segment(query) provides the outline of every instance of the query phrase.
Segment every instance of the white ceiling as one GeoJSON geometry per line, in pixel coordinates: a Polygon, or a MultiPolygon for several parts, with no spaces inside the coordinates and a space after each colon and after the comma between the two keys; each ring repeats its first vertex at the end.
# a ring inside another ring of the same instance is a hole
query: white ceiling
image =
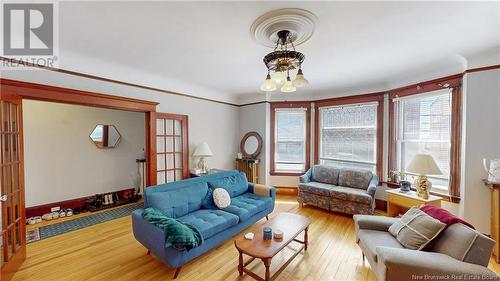
{"type": "Polygon", "coordinates": [[[271,49],[259,45],[250,38],[250,26],[257,17],[271,10],[292,7],[306,9],[317,15],[318,20],[315,32],[310,40],[297,48],[307,56],[302,68],[310,83],[309,89],[291,95],[317,97],[332,96],[371,90],[375,91],[417,79],[438,78],[432,75],[450,74],[464,70],[471,58],[486,53],[500,56],[500,2],[270,2],[59,2],[59,67],[70,70],[231,102],[261,99],[265,96],[257,91],[267,72],[261,58],[271,49]]]}

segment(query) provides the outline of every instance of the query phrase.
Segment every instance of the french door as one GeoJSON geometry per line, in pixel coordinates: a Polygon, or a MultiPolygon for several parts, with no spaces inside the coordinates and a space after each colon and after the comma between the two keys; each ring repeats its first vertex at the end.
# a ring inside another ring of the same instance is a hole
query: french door
{"type": "Polygon", "coordinates": [[[22,98],[2,93],[0,99],[0,132],[1,146],[0,166],[1,202],[1,229],[0,243],[1,253],[1,280],[10,280],[15,272],[25,259],[26,253],[26,240],[25,217],[23,150],[22,117],[22,98]]]}
{"type": "Polygon", "coordinates": [[[150,112],[149,127],[150,131],[149,136],[149,185],[162,184],[184,179],[189,177],[189,171],[188,132],[188,115],[181,115],[164,113],[150,112]]]}

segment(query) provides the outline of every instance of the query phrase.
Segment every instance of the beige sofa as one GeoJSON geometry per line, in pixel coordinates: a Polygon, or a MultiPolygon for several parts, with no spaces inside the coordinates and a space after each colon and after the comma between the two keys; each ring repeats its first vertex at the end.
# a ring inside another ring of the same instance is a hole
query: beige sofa
{"type": "Polygon", "coordinates": [[[447,228],[434,240],[421,251],[406,249],[388,232],[389,227],[398,219],[380,216],[354,215],[356,234],[356,241],[363,253],[363,258],[366,258],[379,281],[432,280],[500,280],[499,276],[487,268],[495,241],[486,236],[460,223],[453,224],[447,228]]]}

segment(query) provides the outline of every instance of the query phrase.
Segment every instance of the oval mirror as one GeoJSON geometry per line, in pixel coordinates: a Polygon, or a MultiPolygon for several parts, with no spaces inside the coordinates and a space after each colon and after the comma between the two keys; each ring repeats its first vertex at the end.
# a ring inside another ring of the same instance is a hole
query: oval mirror
{"type": "Polygon", "coordinates": [[[90,134],[90,138],[95,145],[99,148],[113,148],[117,146],[121,138],[120,134],[114,125],[106,125],[98,124],[90,134]]]}
{"type": "Polygon", "coordinates": [[[240,149],[245,158],[255,158],[260,154],[262,147],[262,139],[260,135],[256,132],[250,132],[246,134],[245,135],[242,140],[240,145],[240,149]]]}

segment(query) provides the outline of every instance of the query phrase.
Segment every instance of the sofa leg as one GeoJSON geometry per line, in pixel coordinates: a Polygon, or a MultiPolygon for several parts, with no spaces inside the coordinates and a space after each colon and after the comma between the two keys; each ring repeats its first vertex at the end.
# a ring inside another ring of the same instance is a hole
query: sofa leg
{"type": "Polygon", "coordinates": [[[267,214],[266,216],[266,220],[269,220],[269,218],[267,214]]]}
{"type": "Polygon", "coordinates": [[[150,255],[151,251],[149,249],[147,252],[147,255],[150,255]]]}
{"type": "Polygon", "coordinates": [[[182,267],[181,265],[180,267],[176,268],[176,271],[175,271],[173,279],[176,279],[178,276],[182,267]]]}
{"type": "Polygon", "coordinates": [[[304,207],[304,203],[303,202],[299,202],[299,205],[302,209],[304,207]]]}

